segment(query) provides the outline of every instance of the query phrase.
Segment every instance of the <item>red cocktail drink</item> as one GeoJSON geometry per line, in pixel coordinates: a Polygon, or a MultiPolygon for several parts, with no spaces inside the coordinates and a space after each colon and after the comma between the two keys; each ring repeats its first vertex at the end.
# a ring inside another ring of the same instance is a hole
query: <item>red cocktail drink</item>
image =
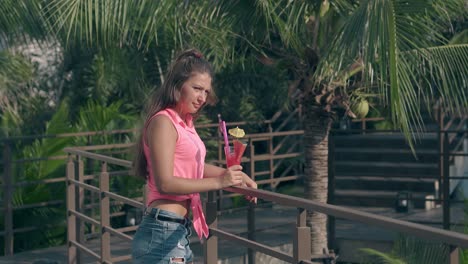
{"type": "Polygon", "coordinates": [[[226,163],[228,168],[234,165],[240,165],[243,154],[246,148],[246,144],[243,143],[238,140],[234,140],[233,142],[233,146],[225,147],[225,149],[226,163]]]}

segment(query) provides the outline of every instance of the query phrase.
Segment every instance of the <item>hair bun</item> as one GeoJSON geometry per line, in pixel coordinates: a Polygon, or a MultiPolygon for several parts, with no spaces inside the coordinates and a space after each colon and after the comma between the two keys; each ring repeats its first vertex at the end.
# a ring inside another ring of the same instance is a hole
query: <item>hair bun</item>
{"type": "Polygon", "coordinates": [[[203,58],[203,54],[202,53],[198,51],[194,51],[193,54],[196,58],[203,58]]]}

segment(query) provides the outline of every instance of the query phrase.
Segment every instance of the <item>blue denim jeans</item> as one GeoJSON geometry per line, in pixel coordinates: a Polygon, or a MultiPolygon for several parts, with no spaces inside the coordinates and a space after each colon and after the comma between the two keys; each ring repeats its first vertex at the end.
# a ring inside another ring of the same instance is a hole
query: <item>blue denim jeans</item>
{"type": "Polygon", "coordinates": [[[156,208],[146,209],[142,220],[133,238],[132,245],[132,257],[133,263],[140,264],[144,264],[148,263],[155,264],[171,264],[190,263],[193,258],[189,243],[189,238],[191,234],[191,223],[190,219],[182,217],[174,213],[156,208]],[[180,223],[168,220],[159,220],[158,215],[162,218],[167,217],[184,222],[180,223]]]}

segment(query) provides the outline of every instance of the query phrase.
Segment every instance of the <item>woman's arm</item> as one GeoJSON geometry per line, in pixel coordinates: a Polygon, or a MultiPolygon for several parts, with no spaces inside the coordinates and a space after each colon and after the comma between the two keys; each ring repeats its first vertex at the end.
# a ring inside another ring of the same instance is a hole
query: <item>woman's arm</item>
{"type": "MultiPolygon", "coordinates": [[[[204,177],[207,178],[219,177],[223,174],[226,169],[213,165],[205,163],[204,170],[204,177]]],[[[257,189],[257,185],[255,181],[254,181],[246,174],[242,172],[243,180],[243,186],[247,186],[248,187],[257,189]]],[[[234,165],[229,168],[231,170],[237,170],[241,171],[242,170],[242,166],[238,165],[234,165]]],[[[247,196],[246,198],[250,201],[256,203],[257,199],[258,198],[247,196]]]]}
{"type": "Polygon", "coordinates": [[[154,180],[160,194],[170,194],[177,195],[204,192],[212,190],[216,190],[243,183],[244,174],[239,170],[226,169],[216,177],[199,179],[187,179],[173,176],[174,160],[174,156],[177,138],[177,131],[168,117],[162,115],[154,118],[148,126],[146,139],[150,150],[152,168],[154,175],[154,180]]]}

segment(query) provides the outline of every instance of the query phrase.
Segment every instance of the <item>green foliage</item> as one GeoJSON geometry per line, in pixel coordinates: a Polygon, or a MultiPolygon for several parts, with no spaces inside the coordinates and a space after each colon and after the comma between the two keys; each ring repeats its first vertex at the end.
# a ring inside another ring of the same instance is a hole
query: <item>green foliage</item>
{"type": "MultiPolygon", "coordinates": [[[[15,242],[15,248],[22,249],[26,249],[63,244],[65,237],[63,232],[65,231],[65,220],[63,217],[65,210],[64,204],[58,204],[45,207],[34,207],[30,209],[16,210],[14,217],[15,222],[14,224],[16,228],[33,226],[39,228],[31,233],[19,235],[15,242]],[[26,239],[32,235],[34,235],[34,239],[26,239]]],[[[52,158],[63,154],[63,148],[72,144],[74,138],[66,137],[45,137],[33,141],[31,145],[25,146],[22,150],[21,158],[29,159],[42,158],[42,160],[25,163],[20,167],[16,167],[15,173],[17,182],[33,182],[41,180],[58,178],[63,176],[65,168],[63,160],[52,158]]],[[[15,188],[13,196],[13,206],[19,206],[61,200],[65,197],[65,187],[63,183],[39,183],[15,188]]],[[[70,125],[68,121],[68,105],[63,103],[50,121],[46,125],[46,133],[53,135],[70,131],[70,125]]]]}
{"type": "Polygon", "coordinates": [[[0,132],[0,136],[8,136],[20,134],[20,130],[23,120],[21,114],[18,110],[18,101],[21,101],[22,97],[19,87],[30,81],[33,75],[32,65],[22,56],[18,55],[14,55],[7,51],[0,51],[0,117],[1,121],[0,132]]]}
{"type": "Polygon", "coordinates": [[[409,264],[434,264],[445,263],[448,261],[449,249],[447,245],[432,242],[428,242],[415,238],[405,236],[401,235],[394,243],[393,250],[389,253],[385,253],[370,248],[360,249],[373,258],[368,263],[409,264]]]}
{"type": "MultiPolygon", "coordinates": [[[[453,38],[453,43],[447,41],[454,35],[452,21],[466,19],[464,0],[424,0],[402,1],[370,0],[300,1],[281,0],[241,1],[188,1],[40,0],[22,1],[4,0],[0,6],[0,36],[8,47],[45,39],[53,39],[54,49],[65,58],[55,76],[41,81],[34,79],[37,92],[50,92],[55,99],[52,104],[45,98],[31,96],[30,90],[23,94],[20,88],[30,79],[29,66],[4,54],[0,54],[0,89],[11,87],[8,91],[20,98],[18,106],[11,104],[1,109],[2,135],[10,135],[19,131],[28,134],[58,133],[62,131],[79,131],[129,128],[135,113],[142,109],[143,102],[151,90],[159,86],[162,76],[174,55],[174,51],[189,46],[198,47],[216,67],[217,75],[215,89],[221,99],[217,107],[206,110],[206,118],[215,121],[219,112],[226,121],[260,121],[272,116],[277,110],[288,106],[292,97],[316,104],[318,112],[328,111],[333,104],[344,108],[357,89],[364,87],[365,93],[378,95],[389,108],[393,124],[410,136],[409,130],[421,128],[420,102],[440,97],[454,112],[467,106],[466,82],[468,45],[463,40],[466,33],[453,38]],[[62,109],[65,103],[70,114],[52,114],[62,109]],[[28,95],[25,99],[16,95],[28,95]],[[70,121],[58,124],[59,120],[70,121]]],[[[28,158],[54,154],[66,143],[58,138],[36,140],[23,150],[28,158]]],[[[42,161],[37,164],[24,167],[25,178],[52,177],[60,167],[53,161],[42,161]]],[[[52,195],[48,189],[40,186],[32,192],[41,197],[52,195]]],[[[112,142],[112,136],[104,135],[91,142],[97,144],[112,142]]],[[[29,193],[17,191],[17,203],[23,203],[29,193]]],[[[245,129],[248,134],[264,128],[253,125],[245,129]]],[[[69,145],[91,143],[81,139],[69,145]]],[[[121,188],[125,183],[116,182],[114,186],[121,188]]]]}
{"type": "Polygon", "coordinates": [[[406,264],[406,262],[402,260],[395,256],[390,255],[392,254],[388,254],[369,248],[365,248],[360,250],[367,254],[375,257],[375,259],[371,262],[369,263],[375,263],[375,264],[379,263],[386,264],[406,264]]]}
{"type": "MultiPolygon", "coordinates": [[[[93,100],[90,100],[79,110],[77,122],[75,126],[76,130],[81,132],[88,131],[105,131],[116,130],[124,128],[128,128],[135,122],[136,116],[134,113],[126,113],[123,105],[123,101],[119,100],[106,105],[93,100]]],[[[107,137],[105,136],[98,142],[94,142],[94,144],[104,144],[109,142],[107,137]]]]}

